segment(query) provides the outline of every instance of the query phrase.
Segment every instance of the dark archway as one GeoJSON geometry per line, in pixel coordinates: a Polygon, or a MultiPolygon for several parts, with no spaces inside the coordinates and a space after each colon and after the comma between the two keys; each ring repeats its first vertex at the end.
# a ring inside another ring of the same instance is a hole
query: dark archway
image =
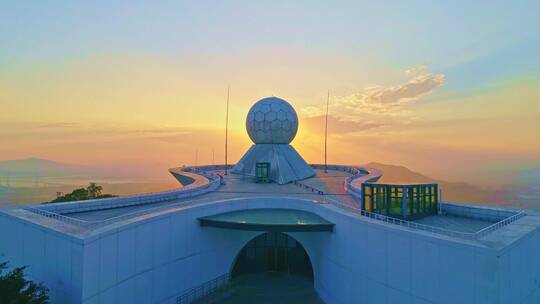
{"type": "Polygon", "coordinates": [[[269,272],[295,275],[304,277],[308,279],[313,283],[313,270],[311,262],[307,253],[301,244],[293,238],[281,232],[267,232],[256,237],[247,243],[240,252],[237,257],[232,270],[232,277],[234,278],[242,275],[249,274],[269,272]]]}

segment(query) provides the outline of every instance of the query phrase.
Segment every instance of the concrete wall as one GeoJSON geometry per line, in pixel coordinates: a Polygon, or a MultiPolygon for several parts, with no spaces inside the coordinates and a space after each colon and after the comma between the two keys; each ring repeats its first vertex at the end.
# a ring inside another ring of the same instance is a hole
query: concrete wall
{"type": "Polygon", "coordinates": [[[4,214],[0,212],[0,261],[8,261],[11,267],[28,266],[25,272],[28,278],[38,282],[43,282],[49,289],[50,303],[80,303],[82,291],[82,279],[83,247],[81,241],[64,235],[52,230],[35,225],[4,214]]]}
{"type": "MultiPolygon", "coordinates": [[[[84,286],[81,301],[86,304],[95,303],[175,303],[176,297],[186,290],[231,271],[236,257],[245,244],[261,232],[240,231],[198,226],[198,217],[230,211],[249,208],[274,207],[285,207],[290,206],[291,200],[260,199],[256,201],[238,200],[184,209],[179,212],[169,212],[101,233],[85,240],[84,259],[84,286]]],[[[310,210],[317,206],[310,202],[296,202],[299,208],[310,210]]],[[[316,277],[317,273],[316,266],[314,272],[316,277]]]]}
{"type": "Polygon", "coordinates": [[[176,213],[123,227],[113,232],[104,234],[86,244],[84,254],[84,276],[83,303],[175,303],[176,297],[185,290],[198,285],[230,271],[231,263],[244,244],[258,233],[253,232],[231,231],[212,228],[201,228],[195,219],[208,213],[199,210],[190,210],[186,212],[176,213]]]}
{"type": "Polygon", "coordinates": [[[316,288],[325,303],[499,303],[499,284],[498,260],[495,252],[472,245],[410,232],[368,220],[360,220],[328,205],[323,206],[307,202],[279,199],[258,199],[254,201],[242,200],[198,207],[145,220],[99,236],[85,246],[83,303],[110,303],[119,302],[142,303],[174,303],[174,297],[184,290],[230,271],[236,255],[245,244],[258,233],[200,227],[196,221],[197,217],[245,208],[284,207],[314,212],[337,224],[335,233],[294,233],[290,234],[304,245],[313,263],[316,288]]]}
{"type": "Polygon", "coordinates": [[[327,303],[459,303],[498,303],[498,267],[496,254],[488,250],[469,245],[386,227],[376,223],[372,223],[342,216],[338,214],[329,214],[325,217],[331,221],[340,220],[335,233],[321,236],[295,235],[310,251],[317,251],[317,265],[319,275],[316,279],[316,287],[322,299],[327,303]]]}
{"type": "Polygon", "coordinates": [[[536,304],[540,303],[540,233],[538,230],[525,236],[504,249],[500,256],[500,293],[501,303],[513,303],[536,304]]]}

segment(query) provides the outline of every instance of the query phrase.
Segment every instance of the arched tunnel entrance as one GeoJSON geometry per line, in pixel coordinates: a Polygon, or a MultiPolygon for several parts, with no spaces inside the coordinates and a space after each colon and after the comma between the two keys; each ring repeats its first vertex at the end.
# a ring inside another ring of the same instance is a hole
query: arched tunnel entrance
{"type": "Polygon", "coordinates": [[[289,235],[279,232],[266,232],[256,237],[247,243],[238,254],[231,273],[231,281],[235,291],[232,297],[222,303],[298,303],[317,304],[322,303],[314,289],[313,283],[314,279],[312,264],[306,251],[302,245],[289,235]]]}
{"type": "Polygon", "coordinates": [[[239,250],[227,276],[228,281],[219,291],[220,299],[217,303],[233,303],[237,304],[248,303],[264,304],[277,303],[286,304],[291,303],[318,304],[322,303],[317,294],[314,287],[314,273],[311,259],[302,244],[284,232],[311,233],[327,233],[333,231],[334,224],[313,213],[301,210],[273,208],[254,208],[232,211],[198,218],[201,226],[235,230],[258,231],[264,232],[249,241],[239,250]]]}
{"type": "Polygon", "coordinates": [[[270,272],[295,275],[300,276],[313,282],[313,271],[310,259],[302,245],[293,238],[283,233],[277,232],[267,232],[256,237],[247,243],[237,256],[235,264],[232,271],[232,278],[247,274],[270,272]]]}

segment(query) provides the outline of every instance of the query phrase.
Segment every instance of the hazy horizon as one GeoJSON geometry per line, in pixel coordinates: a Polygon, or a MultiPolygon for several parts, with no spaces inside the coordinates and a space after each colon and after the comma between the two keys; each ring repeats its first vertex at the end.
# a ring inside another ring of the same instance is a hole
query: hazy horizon
{"type": "MultiPolygon", "coordinates": [[[[100,168],[68,164],[43,159],[31,158],[31,159],[0,161],[0,205],[23,204],[46,202],[56,198],[57,193],[68,193],[77,188],[86,187],[91,182],[102,185],[105,193],[121,196],[168,190],[180,187],[179,183],[165,170],[160,170],[159,176],[152,176],[137,168],[131,168],[129,172],[124,170],[119,172],[114,168],[104,167],[100,168]]],[[[376,163],[361,164],[361,166],[378,169],[384,173],[379,182],[385,183],[437,183],[442,191],[444,201],[472,204],[502,205],[515,208],[522,208],[530,210],[540,210],[540,170],[533,170],[527,171],[528,176],[518,176],[509,184],[487,187],[472,183],[466,183],[462,181],[451,181],[425,175],[400,165],[396,165],[376,163]]]]}

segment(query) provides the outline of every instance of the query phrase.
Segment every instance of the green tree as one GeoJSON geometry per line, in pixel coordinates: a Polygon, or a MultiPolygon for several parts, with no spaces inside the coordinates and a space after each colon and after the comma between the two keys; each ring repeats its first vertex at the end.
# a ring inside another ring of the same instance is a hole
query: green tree
{"type": "Polygon", "coordinates": [[[65,202],[72,201],[76,201],[94,199],[98,199],[114,197],[116,196],[109,194],[102,194],[103,187],[93,182],[91,182],[88,187],[84,188],[78,188],[74,190],[70,193],[60,196],[53,200],[47,203],[65,202]]]}
{"type": "Polygon", "coordinates": [[[48,289],[41,283],[38,284],[30,280],[26,280],[24,276],[24,271],[27,267],[17,267],[10,271],[6,272],[5,271],[8,267],[8,262],[0,262],[0,303],[7,304],[47,304],[49,299],[48,294],[48,289]]]}
{"type": "Polygon", "coordinates": [[[87,188],[86,189],[90,198],[97,198],[101,196],[102,194],[102,186],[95,184],[97,183],[91,182],[87,188]]]}

